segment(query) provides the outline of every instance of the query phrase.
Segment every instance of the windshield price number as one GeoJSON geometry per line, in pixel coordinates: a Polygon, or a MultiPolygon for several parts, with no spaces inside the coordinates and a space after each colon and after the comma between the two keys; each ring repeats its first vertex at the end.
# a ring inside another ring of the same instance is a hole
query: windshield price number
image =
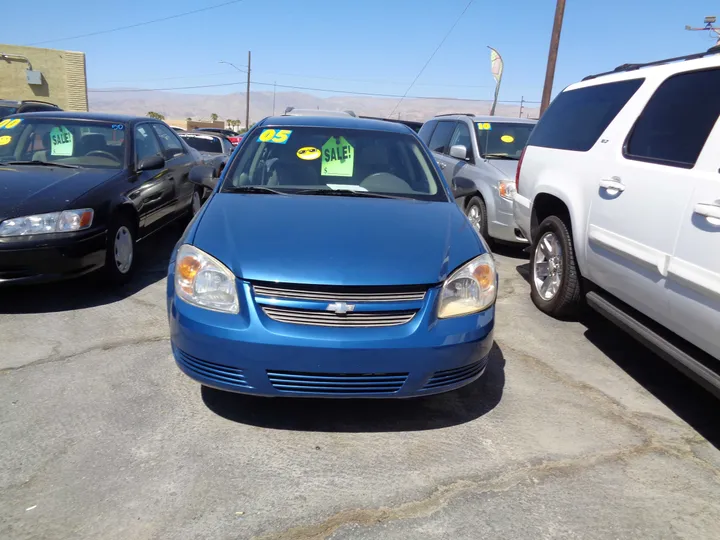
{"type": "Polygon", "coordinates": [[[258,138],[258,142],[268,142],[280,144],[286,144],[293,130],[281,130],[267,129],[262,132],[258,138]]]}

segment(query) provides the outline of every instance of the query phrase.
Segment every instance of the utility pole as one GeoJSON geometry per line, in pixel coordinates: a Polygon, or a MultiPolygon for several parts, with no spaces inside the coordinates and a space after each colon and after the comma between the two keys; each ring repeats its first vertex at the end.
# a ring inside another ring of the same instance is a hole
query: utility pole
{"type": "Polygon", "coordinates": [[[549,105],[552,92],[559,44],[565,8],[565,0],[557,0],[554,20],[550,44],[547,66],[540,111],[540,117],[549,105]]]}
{"type": "Polygon", "coordinates": [[[523,111],[524,105],[524,96],[521,96],[519,118],[522,118],[523,111]]]}
{"type": "Polygon", "coordinates": [[[273,87],[273,116],[275,115],[276,99],[276,82],[274,82],[273,87]]]}
{"type": "Polygon", "coordinates": [[[250,102],[250,95],[251,73],[251,51],[248,51],[248,61],[247,80],[246,103],[246,129],[249,130],[250,126],[249,122],[250,114],[249,116],[250,102]]]}
{"type": "Polygon", "coordinates": [[[705,27],[692,27],[688,25],[685,26],[685,30],[694,31],[706,31],[713,32],[717,38],[716,46],[720,46],[720,27],[714,26],[717,20],[716,16],[708,16],[704,18],[705,27]]]}

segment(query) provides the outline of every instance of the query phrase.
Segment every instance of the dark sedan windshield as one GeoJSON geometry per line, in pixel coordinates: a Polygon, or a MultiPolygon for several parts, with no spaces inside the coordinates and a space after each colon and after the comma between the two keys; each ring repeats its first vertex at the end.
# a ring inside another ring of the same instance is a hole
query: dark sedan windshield
{"type": "Polygon", "coordinates": [[[476,127],[479,147],[482,158],[502,158],[519,159],[522,152],[535,125],[534,123],[490,122],[477,122],[476,127]]]}
{"type": "Polygon", "coordinates": [[[337,194],[384,195],[423,200],[447,200],[447,195],[435,170],[416,138],[409,134],[381,131],[324,127],[278,127],[254,130],[235,159],[221,190],[226,192],[239,191],[258,193],[281,192],[291,194],[322,194],[330,192],[337,194]]]}
{"type": "Polygon", "coordinates": [[[0,121],[0,162],[6,163],[39,162],[87,168],[99,168],[122,169],[125,163],[126,142],[125,137],[125,125],[121,123],[115,124],[107,122],[86,121],[73,119],[62,119],[42,118],[31,115],[25,117],[7,118],[0,121]]]}
{"type": "Polygon", "coordinates": [[[208,135],[190,134],[181,133],[180,136],[189,146],[201,152],[212,153],[223,153],[223,149],[221,141],[219,138],[208,135]]]}

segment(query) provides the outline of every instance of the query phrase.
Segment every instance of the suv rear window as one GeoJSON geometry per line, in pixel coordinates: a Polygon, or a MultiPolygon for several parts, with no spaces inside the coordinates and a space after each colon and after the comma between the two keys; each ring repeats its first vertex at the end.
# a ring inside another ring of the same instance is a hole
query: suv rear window
{"type": "Polygon", "coordinates": [[[600,136],[642,84],[645,79],[632,79],[623,81],[593,86],[562,92],[552,103],[540,120],[528,141],[528,145],[575,151],[588,151],[596,142],[600,136]]]}
{"type": "Polygon", "coordinates": [[[720,85],[720,69],[682,73],[671,77],[661,84],[649,101],[638,119],[626,145],[625,154],[627,158],[686,168],[693,168],[710,133],[720,114],[720,95],[717,90],[720,85]]]}

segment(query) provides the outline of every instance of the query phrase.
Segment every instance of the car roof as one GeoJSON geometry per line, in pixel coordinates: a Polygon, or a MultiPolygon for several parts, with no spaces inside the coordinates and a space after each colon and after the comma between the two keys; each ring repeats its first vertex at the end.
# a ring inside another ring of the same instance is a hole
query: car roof
{"type": "Polygon", "coordinates": [[[75,112],[56,110],[58,111],[48,111],[28,113],[20,113],[13,116],[22,117],[26,116],[30,118],[45,118],[75,120],[102,121],[124,123],[131,123],[143,121],[158,121],[149,117],[135,116],[105,113],[75,112]]]}
{"type": "Polygon", "coordinates": [[[16,106],[21,104],[22,102],[15,100],[10,100],[0,99],[0,105],[14,105],[16,106]]]}
{"type": "Polygon", "coordinates": [[[534,124],[538,122],[532,119],[506,116],[459,114],[444,114],[433,117],[433,119],[450,119],[454,120],[471,118],[473,122],[490,122],[517,123],[534,124]]]}
{"type": "Polygon", "coordinates": [[[409,127],[403,124],[383,121],[358,118],[347,115],[343,116],[283,116],[269,117],[260,122],[259,125],[271,126],[304,127],[326,127],[346,129],[358,129],[389,132],[405,134],[414,132],[409,127]]]}
{"type": "Polygon", "coordinates": [[[228,139],[225,135],[219,133],[203,131],[198,131],[195,130],[191,131],[177,132],[177,136],[199,136],[216,138],[221,139],[228,139]]]}

